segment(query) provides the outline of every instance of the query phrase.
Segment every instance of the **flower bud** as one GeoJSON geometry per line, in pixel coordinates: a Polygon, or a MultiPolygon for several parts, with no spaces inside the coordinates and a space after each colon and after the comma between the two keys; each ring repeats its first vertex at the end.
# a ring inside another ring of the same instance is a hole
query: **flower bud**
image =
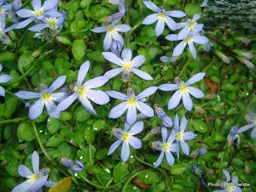
{"type": "Polygon", "coordinates": [[[171,57],[163,56],[159,59],[164,63],[175,62],[176,61],[178,57],[171,57]]]}
{"type": "Polygon", "coordinates": [[[72,171],[77,173],[82,171],[84,169],[84,165],[79,161],[77,160],[73,160],[66,158],[62,158],[61,161],[62,165],[66,167],[71,169],[72,171]]]}
{"type": "Polygon", "coordinates": [[[40,51],[38,50],[37,50],[33,52],[32,56],[36,58],[37,57],[40,55],[40,51]]]}
{"type": "Polygon", "coordinates": [[[111,52],[117,55],[118,56],[119,56],[121,52],[123,47],[121,43],[119,42],[120,41],[114,40],[111,45],[111,52]]]}
{"type": "Polygon", "coordinates": [[[223,62],[229,64],[230,62],[229,58],[221,52],[216,50],[215,52],[217,56],[221,59],[222,59],[223,62]]]}
{"type": "Polygon", "coordinates": [[[23,150],[27,148],[27,144],[20,144],[19,147],[20,150],[23,150]]]}
{"type": "Polygon", "coordinates": [[[170,127],[168,128],[172,127],[173,123],[170,117],[166,115],[166,113],[164,112],[162,108],[156,105],[155,108],[155,110],[157,114],[162,121],[163,126],[166,127],[170,127]]]}
{"type": "Polygon", "coordinates": [[[249,39],[244,37],[240,37],[239,39],[244,43],[247,45],[251,42],[250,41],[249,39]]]}

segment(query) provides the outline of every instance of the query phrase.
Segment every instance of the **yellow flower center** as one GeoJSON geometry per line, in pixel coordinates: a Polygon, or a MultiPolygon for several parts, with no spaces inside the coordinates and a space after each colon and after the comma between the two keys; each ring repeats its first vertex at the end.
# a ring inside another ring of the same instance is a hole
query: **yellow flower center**
{"type": "Polygon", "coordinates": [[[228,184],[227,188],[228,192],[233,192],[233,189],[232,191],[233,187],[232,183],[228,183],[228,184]]]}
{"type": "Polygon", "coordinates": [[[176,135],[176,139],[179,140],[183,140],[183,132],[178,132],[176,135]]]}
{"type": "Polygon", "coordinates": [[[43,93],[41,96],[43,101],[47,101],[47,100],[51,99],[51,95],[47,92],[43,93]]]}
{"type": "Polygon", "coordinates": [[[39,179],[39,174],[36,174],[30,177],[32,178],[29,178],[35,181],[39,179]]]}
{"type": "Polygon", "coordinates": [[[127,141],[130,139],[128,138],[132,135],[128,132],[125,132],[122,136],[122,140],[127,141]]]}
{"type": "Polygon", "coordinates": [[[129,73],[130,72],[132,67],[131,63],[124,63],[123,66],[123,70],[124,68],[125,73],[129,73]]]}
{"type": "Polygon", "coordinates": [[[86,92],[88,89],[87,87],[83,86],[76,86],[72,89],[76,92],[81,96],[85,96],[86,92]]]}
{"type": "Polygon", "coordinates": [[[162,12],[161,12],[158,17],[160,19],[165,19],[166,18],[166,14],[162,12]]]}
{"type": "Polygon", "coordinates": [[[0,13],[4,13],[4,9],[0,8],[0,13]]]}
{"type": "Polygon", "coordinates": [[[44,12],[43,8],[41,8],[37,10],[36,9],[35,14],[37,16],[42,16],[44,12]]]}
{"type": "Polygon", "coordinates": [[[163,143],[162,146],[162,150],[166,152],[170,151],[169,150],[169,146],[170,147],[169,143],[163,143]]]}
{"type": "Polygon", "coordinates": [[[111,26],[108,26],[108,32],[112,33],[113,32],[117,30],[113,27],[111,26]]]}
{"type": "Polygon", "coordinates": [[[136,99],[133,97],[132,97],[128,99],[128,105],[136,105],[136,99]]]}
{"type": "Polygon", "coordinates": [[[180,92],[183,93],[188,92],[188,87],[183,83],[181,83],[180,86],[180,92]]]}
{"type": "Polygon", "coordinates": [[[48,20],[47,18],[47,22],[49,25],[50,29],[55,30],[56,29],[57,19],[55,18],[49,18],[48,20]]]}
{"type": "Polygon", "coordinates": [[[191,23],[189,26],[189,30],[191,31],[196,25],[196,23],[191,23]]]}
{"type": "Polygon", "coordinates": [[[187,37],[185,40],[186,43],[190,43],[189,42],[193,41],[191,37],[187,37]]]}

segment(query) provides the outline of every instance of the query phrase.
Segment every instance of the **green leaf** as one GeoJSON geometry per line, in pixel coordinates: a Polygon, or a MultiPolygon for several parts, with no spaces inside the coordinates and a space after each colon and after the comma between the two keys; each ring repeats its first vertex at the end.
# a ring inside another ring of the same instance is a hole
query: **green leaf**
{"type": "Polygon", "coordinates": [[[72,114],[68,112],[64,112],[66,111],[62,112],[61,111],[60,118],[58,118],[62,121],[66,121],[71,120],[72,116],[72,114]]]}
{"type": "Polygon", "coordinates": [[[187,169],[185,165],[181,164],[175,164],[171,167],[170,171],[172,175],[179,175],[183,174],[186,170],[187,169]]]}
{"type": "Polygon", "coordinates": [[[193,17],[194,14],[198,14],[200,15],[202,14],[202,10],[201,9],[200,4],[187,4],[185,8],[185,12],[188,16],[193,17]]]}
{"type": "Polygon", "coordinates": [[[33,128],[32,128],[31,124],[23,123],[21,123],[18,127],[17,132],[18,136],[23,140],[27,141],[31,141],[35,139],[36,138],[34,132],[33,128]]]}
{"type": "Polygon", "coordinates": [[[116,183],[122,179],[129,173],[128,169],[128,165],[122,162],[118,163],[115,167],[113,172],[114,182],[116,183]]]}
{"type": "Polygon", "coordinates": [[[81,7],[84,8],[89,5],[92,1],[93,0],[82,0],[80,4],[81,7]]]}
{"type": "Polygon", "coordinates": [[[203,121],[201,120],[196,119],[198,120],[192,120],[192,125],[193,129],[201,133],[205,133],[208,132],[207,124],[203,121]]]}
{"type": "Polygon", "coordinates": [[[49,117],[47,121],[47,128],[51,134],[53,134],[57,132],[60,126],[60,123],[58,119],[55,119],[51,117],[49,117]]]}
{"type": "Polygon", "coordinates": [[[63,138],[62,136],[58,134],[54,134],[53,136],[49,138],[46,144],[47,147],[56,147],[65,140],[63,138]]]}
{"type": "Polygon", "coordinates": [[[75,40],[72,45],[72,53],[76,60],[80,60],[84,57],[85,53],[85,48],[86,50],[85,44],[83,40],[75,40]]]}
{"type": "Polygon", "coordinates": [[[161,179],[159,175],[154,171],[147,171],[142,173],[141,172],[138,176],[138,179],[144,183],[145,184],[151,184],[158,183],[161,179]]]}
{"type": "Polygon", "coordinates": [[[85,131],[84,132],[84,137],[88,144],[92,143],[94,141],[95,137],[93,130],[93,128],[91,127],[86,127],[85,131]]]}
{"type": "Polygon", "coordinates": [[[105,121],[103,120],[97,120],[95,123],[94,121],[93,128],[95,131],[99,131],[105,127],[105,121]]]}
{"type": "Polygon", "coordinates": [[[84,140],[84,135],[83,137],[84,129],[80,129],[82,128],[79,129],[75,132],[74,137],[73,137],[76,144],[80,145],[84,140]]]}
{"type": "Polygon", "coordinates": [[[30,67],[34,59],[35,58],[31,55],[34,53],[30,52],[26,52],[22,54],[18,60],[18,67],[20,72],[23,73],[24,73],[24,71],[30,67]]]}
{"type": "Polygon", "coordinates": [[[17,98],[15,97],[9,97],[6,101],[6,105],[5,105],[6,107],[4,116],[7,118],[10,118],[14,111],[15,111],[17,103],[17,98]]]}
{"type": "Polygon", "coordinates": [[[15,57],[14,53],[7,51],[0,54],[0,61],[12,61],[16,59],[16,55],[15,57]]]}

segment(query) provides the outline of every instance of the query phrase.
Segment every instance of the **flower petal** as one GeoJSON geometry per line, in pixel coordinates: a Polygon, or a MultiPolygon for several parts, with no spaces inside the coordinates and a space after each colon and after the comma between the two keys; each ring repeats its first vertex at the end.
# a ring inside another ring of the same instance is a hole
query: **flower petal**
{"type": "Polygon", "coordinates": [[[33,183],[31,187],[30,186],[30,191],[36,191],[44,186],[44,185],[48,178],[48,175],[44,175],[46,176],[41,177],[33,183]]]}
{"type": "Polygon", "coordinates": [[[1,85],[0,88],[0,96],[4,96],[3,97],[5,96],[5,90],[1,85]]]}
{"type": "Polygon", "coordinates": [[[179,133],[179,117],[176,113],[174,120],[174,126],[176,134],[178,131],[179,133]]]}
{"type": "Polygon", "coordinates": [[[162,84],[164,85],[160,85],[158,88],[163,91],[170,91],[179,89],[179,85],[175,84],[162,84]]]}
{"type": "Polygon", "coordinates": [[[193,97],[198,98],[203,98],[204,96],[204,94],[200,89],[189,86],[188,87],[189,92],[193,97]]]}
{"type": "Polygon", "coordinates": [[[183,116],[182,120],[181,118],[180,128],[180,132],[184,132],[185,129],[187,125],[187,120],[185,116],[183,116]]]}
{"type": "Polygon", "coordinates": [[[119,32],[127,32],[131,30],[131,27],[129,25],[125,24],[119,24],[121,25],[117,25],[113,27],[119,32]]]}
{"type": "Polygon", "coordinates": [[[145,6],[149,9],[151,9],[151,10],[156,12],[160,12],[162,10],[160,8],[150,1],[148,1],[144,0],[143,2],[145,6]]]}
{"type": "Polygon", "coordinates": [[[0,75],[0,83],[5,83],[9,82],[12,78],[11,76],[3,74],[4,75],[0,75]]]}
{"type": "Polygon", "coordinates": [[[237,132],[237,133],[241,133],[247,131],[247,130],[256,126],[255,124],[248,124],[248,125],[241,127],[237,132]]]}
{"type": "Polygon", "coordinates": [[[123,60],[123,62],[121,63],[126,62],[130,62],[132,58],[132,53],[131,49],[127,48],[122,51],[122,56],[121,56],[123,60]]]}
{"type": "Polygon", "coordinates": [[[107,32],[104,39],[104,49],[105,51],[110,49],[112,42],[112,35],[108,32],[107,32]]]}
{"type": "Polygon", "coordinates": [[[161,128],[162,136],[162,141],[165,143],[167,139],[168,133],[167,128],[163,127],[161,128]]]}
{"type": "Polygon", "coordinates": [[[45,186],[49,188],[54,187],[52,186],[56,185],[56,182],[48,181],[46,181],[44,185],[45,186]]]}
{"type": "Polygon", "coordinates": [[[88,61],[84,62],[81,66],[79,70],[77,83],[78,85],[82,85],[82,84],[87,73],[90,67],[90,63],[91,62],[88,61]]]}
{"type": "Polygon", "coordinates": [[[167,141],[169,143],[173,143],[174,139],[175,141],[176,134],[174,130],[173,129],[167,141]]]}
{"type": "Polygon", "coordinates": [[[79,99],[84,108],[89,112],[94,115],[97,115],[92,105],[91,106],[91,102],[86,98],[88,97],[83,96],[79,96],[79,99]]]}
{"type": "Polygon", "coordinates": [[[135,123],[129,131],[129,132],[131,135],[135,135],[139,133],[143,130],[144,124],[143,122],[139,122],[135,123]]]}
{"type": "Polygon", "coordinates": [[[200,17],[200,15],[199,14],[195,14],[193,17],[192,21],[194,22],[198,20],[200,17]]]}
{"type": "Polygon", "coordinates": [[[57,107],[53,101],[54,100],[47,100],[49,101],[45,101],[45,105],[48,113],[52,118],[59,118],[60,116],[60,112],[61,111],[57,110],[57,107]]]}
{"type": "Polygon", "coordinates": [[[202,31],[204,24],[200,24],[194,23],[196,24],[195,27],[194,26],[191,32],[191,34],[194,38],[195,37],[200,35],[198,33],[202,31]]]}
{"type": "Polygon", "coordinates": [[[34,32],[38,32],[50,26],[47,24],[37,24],[33,26],[28,29],[29,30],[34,32]]]}
{"type": "Polygon", "coordinates": [[[60,102],[57,107],[57,110],[62,111],[66,110],[76,99],[78,96],[78,94],[77,93],[73,93],[73,94],[69,96],[65,99],[60,102]]]}
{"type": "Polygon", "coordinates": [[[111,109],[110,113],[109,118],[117,118],[121,116],[126,111],[128,107],[127,102],[125,102],[118,104],[118,105],[111,109]]]}
{"type": "Polygon", "coordinates": [[[45,11],[52,9],[57,6],[58,2],[58,0],[45,0],[45,1],[42,7],[45,11]]]}
{"type": "Polygon", "coordinates": [[[131,71],[138,76],[145,80],[153,80],[152,76],[151,76],[147,73],[141,70],[134,68],[133,67],[131,71]]]}
{"type": "Polygon", "coordinates": [[[106,91],[106,92],[110,97],[121,100],[127,100],[128,98],[128,96],[116,91],[106,91]]]}
{"type": "Polygon", "coordinates": [[[19,17],[24,18],[34,17],[35,15],[34,11],[27,9],[20,9],[20,10],[15,13],[19,16],[19,17]]]}
{"type": "Polygon", "coordinates": [[[34,10],[37,10],[41,8],[41,0],[32,0],[32,6],[34,10]]]}
{"type": "Polygon", "coordinates": [[[184,153],[184,154],[189,155],[189,147],[186,142],[185,142],[181,140],[180,142],[182,150],[184,153]]]}
{"type": "Polygon", "coordinates": [[[168,108],[169,110],[172,109],[176,108],[179,104],[181,99],[181,94],[179,90],[177,90],[170,99],[168,103],[168,108]]]}
{"type": "Polygon", "coordinates": [[[140,149],[142,146],[141,140],[133,136],[130,136],[129,139],[129,144],[135,149],[140,149]]]}
{"type": "Polygon", "coordinates": [[[137,102],[137,107],[139,111],[143,114],[148,117],[153,117],[154,115],[154,110],[150,107],[142,102],[138,101],[137,102]]]}
{"type": "Polygon", "coordinates": [[[191,77],[186,83],[186,85],[189,85],[197,82],[203,79],[206,74],[205,72],[200,72],[202,73],[198,73],[191,77]]]}
{"type": "Polygon", "coordinates": [[[226,181],[229,182],[230,180],[230,173],[225,169],[222,170],[222,171],[226,178],[226,181]]]}
{"type": "Polygon", "coordinates": [[[106,60],[110,61],[110,62],[122,67],[122,65],[123,61],[113,53],[111,52],[103,52],[102,54],[106,60]]]}
{"type": "Polygon", "coordinates": [[[33,175],[33,174],[28,167],[24,165],[20,165],[18,168],[18,172],[20,175],[21,176],[25,178],[28,178],[33,175]]]}
{"type": "Polygon", "coordinates": [[[169,165],[172,166],[174,163],[174,159],[173,155],[169,152],[165,152],[166,158],[169,165]]]}
{"type": "MultiPolygon", "coordinates": [[[[189,31],[189,26],[184,26],[184,28],[179,32],[178,36],[178,40],[182,40],[186,38],[187,37],[188,37],[190,30],[189,31]]],[[[177,23],[176,28],[179,28],[179,26],[177,23]]]]}
{"type": "Polygon", "coordinates": [[[252,138],[256,138],[256,129],[255,127],[251,133],[251,136],[252,138]]]}
{"type": "Polygon", "coordinates": [[[192,41],[189,41],[188,44],[190,52],[193,58],[196,59],[196,57],[197,53],[193,43],[192,41]]]}
{"type": "Polygon", "coordinates": [[[113,153],[122,142],[121,138],[120,140],[119,138],[117,141],[112,144],[109,150],[107,155],[109,155],[113,153]]]}
{"type": "Polygon", "coordinates": [[[124,40],[122,36],[116,31],[114,32],[113,32],[112,36],[113,34],[113,39],[120,42],[122,48],[124,45],[124,40]]]}
{"type": "Polygon", "coordinates": [[[20,91],[14,94],[16,95],[16,96],[23,99],[29,99],[40,98],[41,97],[40,93],[31,92],[27,91],[20,91]]]}
{"type": "Polygon", "coordinates": [[[16,23],[15,28],[16,29],[20,29],[25,27],[31,23],[31,22],[36,18],[32,17],[30,18],[18,23],[16,23]]]}
{"type": "Polygon", "coordinates": [[[88,90],[86,93],[88,98],[93,102],[100,105],[103,105],[109,102],[110,101],[109,97],[104,91],[98,90],[88,90]]]}
{"type": "Polygon", "coordinates": [[[175,10],[173,11],[168,11],[165,13],[169,16],[179,18],[185,17],[186,15],[183,11],[175,10]]]}
{"type": "Polygon", "coordinates": [[[201,45],[207,44],[209,42],[208,38],[207,38],[204,36],[194,36],[193,38],[193,42],[194,42],[201,45]]]}
{"type": "Polygon", "coordinates": [[[65,82],[66,78],[66,76],[61,76],[57,78],[49,88],[48,90],[50,93],[56,90],[62,86],[65,82]]]}
{"type": "Polygon", "coordinates": [[[183,140],[191,140],[195,138],[195,134],[191,131],[183,133],[183,140]]]}
{"type": "Polygon", "coordinates": [[[147,25],[149,25],[155,23],[158,19],[158,15],[160,14],[157,13],[153,13],[155,14],[151,14],[146,17],[143,21],[142,24],[147,25]]]}
{"type": "Polygon", "coordinates": [[[100,33],[105,32],[108,30],[107,26],[102,26],[104,27],[97,27],[91,30],[92,31],[96,33],[100,33]]]}
{"type": "Polygon", "coordinates": [[[177,41],[178,39],[178,35],[175,34],[171,34],[165,37],[165,38],[170,41],[177,41]]]}
{"type": "Polygon", "coordinates": [[[155,30],[156,36],[159,36],[163,33],[165,25],[165,21],[163,19],[159,19],[156,25],[155,30]]]}
{"type": "Polygon", "coordinates": [[[95,88],[101,87],[102,86],[109,81],[109,78],[105,76],[98,76],[100,77],[96,77],[90,80],[87,81],[82,85],[90,89],[95,88]]]}
{"type": "Polygon", "coordinates": [[[146,89],[138,95],[136,97],[137,100],[140,100],[153,94],[157,91],[158,88],[156,86],[152,86],[146,89]]]}
{"type": "Polygon", "coordinates": [[[124,162],[125,162],[129,159],[130,153],[130,148],[128,142],[123,142],[122,147],[121,153],[121,157],[123,161],[124,162]]]}
{"type": "Polygon", "coordinates": [[[157,160],[154,164],[154,168],[158,167],[162,162],[163,160],[164,154],[163,150],[160,154],[159,158],[157,160]]]}
{"type": "Polygon", "coordinates": [[[186,93],[182,94],[182,101],[185,108],[189,111],[191,111],[193,106],[193,103],[189,94],[190,93],[186,93]]]}
{"type": "Polygon", "coordinates": [[[29,116],[31,120],[33,120],[37,118],[42,114],[44,106],[44,104],[42,100],[43,99],[40,99],[34,103],[29,109],[29,116]]]}
{"type": "Polygon", "coordinates": [[[176,31],[176,22],[172,19],[170,17],[166,16],[166,20],[165,21],[167,25],[169,28],[170,29],[174,31],[175,29],[176,31]]]}
{"type": "Polygon", "coordinates": [[[37,152],[35,150],[32,155],[32,164],[34,172],[34,173],[38,174],[39,172],[39,156],[37,152]]]}
{"type": "Polygon", "coordinates": [[[124,71],[123,68],[115,68],[117,69],[113,69],[108,71],[103,75],[110,79],[114,77],[120,73],[124,71]]]}
{"type": "Polygon", "coordinates": [[[131,62],[133,67],[137,68],[141,66],[141,64],[142,66],[145,61],[145,57],[143,55],[139,55],[135,57],[132,61],[133,62],[131,62]]]}
{"type": "Polygon", "coordinates": [[[56,93],[52,93],[51,96],[53,101],[60,102],[68,96],[68,93],[66,92],[60,92],[56,93]]]}
{"type": "Polygon", "coordinates": [[[130,105],[130,106],[128,105],[127,115],[126,118],[126,122],[130,125],[132,124],[136,121],[137,117],[137,110],[136,105],[130,105]]]}
{"type": "Polygon", "coordinates": [[[16,186],[15,187],[12,191],[13,192],[21,192],[25,191],[23,192],[28,191],[30,191],[31,186],[33,185],[35,181],[31,179],[29,179],[21,183],[16,186]]]}
{"type": "Polygon", "coordinates": [[[172,56],[175,57],[176,56],[180,56],[183,52],[187,44],[185,41],[181,41],[174,49],[173,54],[172,56]]]}

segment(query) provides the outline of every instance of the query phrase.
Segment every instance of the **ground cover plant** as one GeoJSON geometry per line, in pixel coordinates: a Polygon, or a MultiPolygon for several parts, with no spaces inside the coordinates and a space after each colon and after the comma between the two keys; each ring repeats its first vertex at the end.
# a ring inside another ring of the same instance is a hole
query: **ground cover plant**
{"type": "Polygon", "coordinates": [[[15,1],[0,0],[0,177],[0,189],[4,192],[37,192],[44,191],[55,192],[75,191],[79,192],[94,191],[150,191],[155,192],[164,191],[204,191],[251,192],[256,190],[255,170],[256,148],[256,91],[255,87],[256,75],[254,67],[256,51],[252,12],[256,10],[256,3],[244,1],[170,0],[71,0],[49,0],[15,1]],[[248,18],[248,25],[234,22],[235,18],[242,22],[241,17],[248,18]],[[223,11],[226,7],[230,14],[224,15],[223,11]],[[247,14],[240,8],[249,9],[247,14]]]}

